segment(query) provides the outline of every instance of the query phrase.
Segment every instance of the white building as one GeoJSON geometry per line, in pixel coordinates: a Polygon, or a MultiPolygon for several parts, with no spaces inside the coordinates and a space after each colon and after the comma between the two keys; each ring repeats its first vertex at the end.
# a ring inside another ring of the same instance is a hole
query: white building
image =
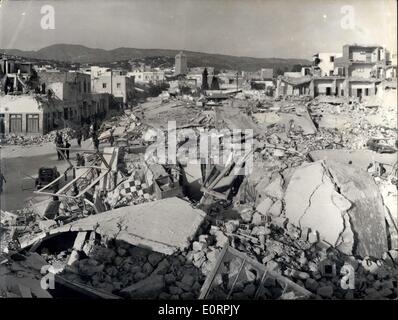
{"type": "Polygon", "coordinates": [[[165,72],[162,70],[152,69],[148,70],[144,69],[138,69],[127,73],[128,76],[132,76],[135,77],[135,81],[141,83],[157,83],[165,81],[165,72]]]}
{"type": "Polygon", "coordinates": [[[113,70],[109,68],[105,68],[94,66],[91,69],[91,91],[94,93],[107,93],[112,95],[121,103],[125,104],[129,104],[133,100],[134,94],[134,84],[135,80],[134,76],[130,76],[125,72],[121,70],[113,70]]]}
{"type": "Polygon", "coordinates": [[[321,76],[331,76],[335,75],[335,60],[336,58],[340,58],[344,55],[341,53],[318,53],[317,56],[318,57],[320,61],[318,65],[321,71],[321,76]]]}

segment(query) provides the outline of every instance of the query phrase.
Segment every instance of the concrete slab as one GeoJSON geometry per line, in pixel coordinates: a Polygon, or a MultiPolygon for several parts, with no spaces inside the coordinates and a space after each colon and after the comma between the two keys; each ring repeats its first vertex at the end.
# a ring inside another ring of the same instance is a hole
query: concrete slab
{"type": "Polygon", "coordinates": [[[356,238],[355,254],[362,256],[369,256],[381,258],[384,252],[388,250],[385,217],[385,208],[383,204],[383,200],[378,187],[371,176],[360,169],[333,161],[325,161],[326,165],[340,191],[353,205],[348,211],[350,216],[351,226],[356,238]]]}
{"type": "Polygon", "coordinates": [[[334,203],[333,198],[342,197],[335,190],[334,183],[329,177],[322,161],[303,165],[297,169],[293,175],[287,188],[285,196],[286,210],[286,216],[290,222],[297,226],[310,228],[319,232],[322,239],[334,246],[338,244],[339,237],[344,229],[343,211],[334,203]]]}
{"type": "Polygon", "coordinates": [[[169,198],[133,206],[124,207],[108,211],[76,221],[62,227],[62,231],[83,231],[94,230],[101,235],[107,237],[128,242],[128,243],[162,253],[168,254],[172,254],[178,250],[184,250],[189,246],[192,239],[205,218],[205,213],[201,210],[193,208],[188,202],[178,198],[169,198]]]}
{"type": "Polygon", "coordinates": [[[335,150],[332,149],[328,150],[316,150],[309,153],[310,156],[313,161],[324,160],[330,160],[335,161],[346,164],[349,164],[349,161],[353,165],[362,169],[366,171],[369,164],[375,162],[375,161],[386,165],[392,167],[397,161],[397,154],[382,154],[369,150],[347,150],[341,149],[335,150]]]}

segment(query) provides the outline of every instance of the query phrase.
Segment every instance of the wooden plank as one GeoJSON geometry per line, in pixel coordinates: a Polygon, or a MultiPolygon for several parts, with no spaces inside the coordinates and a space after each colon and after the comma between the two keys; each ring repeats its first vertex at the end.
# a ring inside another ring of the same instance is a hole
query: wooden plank
{"type": "Polygon", "coordinates": [[[198,299],[201,300],[207,298],[207,296],[209,292],[210,287],[212,284],[220,266],[223,259],[228,249],[228,244],[224,246],[218,257],[215,265],[213,269],[206,278],[206,279],[201,289],[200,295],[198,299]]]}
{"type": "Polygon", "coordinates": [[[59,284],[81,293],[87,296],[92,298],[113,299],[121,299],[121,297],[94,288],[76,282],[72,282],[66,279],[61,276],[56,274],[55,277],[55,282],[59,284]]]}

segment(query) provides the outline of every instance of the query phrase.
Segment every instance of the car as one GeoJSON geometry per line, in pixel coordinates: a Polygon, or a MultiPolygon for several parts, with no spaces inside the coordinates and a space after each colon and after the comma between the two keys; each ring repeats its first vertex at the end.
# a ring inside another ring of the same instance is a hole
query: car
{"type": "MultiPolygon", "coordinates": [[[[41,167],[38,172],[38,177],[35,182],[36,188],[40,189],[49,184],[60,176],[60,174],[57,169],[56,167],[41,167]]],[[[56,182],[56,183],[51,186],[53,190],[58,190],[59,188],[59,181],[56,182]]]]}
{"type": "Polygon", "coordinates": [[[372,138],[368,140],[367,144],[366,144],[369,149],[379,153],[394,153],[398,150],[395,147],[389,144],[388,143],[387,139],[379,138],[372,138]]]}

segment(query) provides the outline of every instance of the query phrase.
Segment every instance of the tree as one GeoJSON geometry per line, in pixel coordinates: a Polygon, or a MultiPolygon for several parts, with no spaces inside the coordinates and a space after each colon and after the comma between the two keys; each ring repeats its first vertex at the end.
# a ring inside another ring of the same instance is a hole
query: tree
{"type": "Polygon", "coordinates": [[[215,76],[214,75],[212,81],[211,86],[211,90],[220,90],[218,78],[215,76]]]}
{"type": "Polygon", "coordinates": [[[291,72],[300,72],[302,67],[300,64],[297,64],[292,67],[291,72]]]}
{"type": "Polygon", "coordinates": [[[208,84],[208,73],[207,68],[205,68],[202,74],[202,84],[201,88],[204,92],[204,90],[208,90],[209,89],[208,84]]]}

